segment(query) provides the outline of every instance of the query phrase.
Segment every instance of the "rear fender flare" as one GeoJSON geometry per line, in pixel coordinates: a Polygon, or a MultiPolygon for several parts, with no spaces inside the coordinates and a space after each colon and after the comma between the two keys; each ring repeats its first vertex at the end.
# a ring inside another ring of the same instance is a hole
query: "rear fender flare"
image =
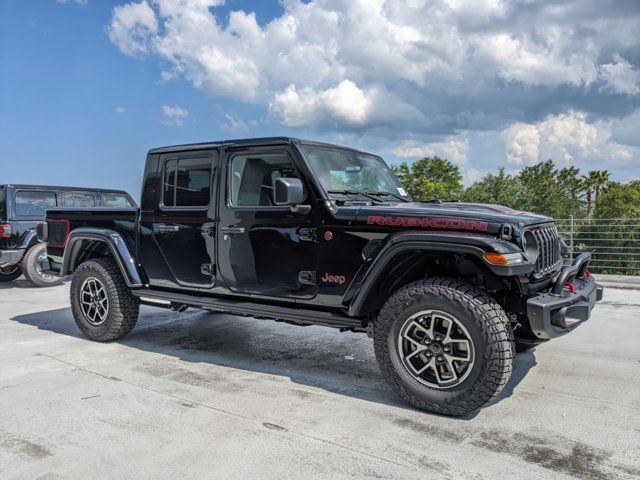
{"type": "Polygon", "coordinates": [[[98,242],[104,243],[108,247],[120,270],[125,280],[128,287],[135,288],[142,287],[143,283],[140,273],[137,268],[134,257],[120,234],[116,230],[106,229],[80,228],[72,231],[69,235],[64,252],[61,271],[60,272],[61,276],[65,276],[73,272],[76,266],[77,259],[81,255],[85,241],[98,242]]]}

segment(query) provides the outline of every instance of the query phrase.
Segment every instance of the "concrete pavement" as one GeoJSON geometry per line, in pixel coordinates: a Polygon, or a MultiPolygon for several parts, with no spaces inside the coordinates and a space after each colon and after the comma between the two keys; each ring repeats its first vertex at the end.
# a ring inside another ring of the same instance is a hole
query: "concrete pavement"
{"type": "Polygon", "coordinates": [[[638,478],[640,472],[640,291],[608,290],[591,320],[573,333],[517,356],[514,374],[499,398],[479,412],[458,420],[419,412],[407,407],[382,380],[375,362],[371,341],[363,334],[343,333],[320,327],[302,327],[191,310],[179,314],[145,306],[134,332],[120,341],[103,345],[81,338],[69,310],[68,284],[46,289],[31,289],[24,280],[0,286],[0,470],[4,479],[123,478],[238,478],[474,478],[638,478]]]}

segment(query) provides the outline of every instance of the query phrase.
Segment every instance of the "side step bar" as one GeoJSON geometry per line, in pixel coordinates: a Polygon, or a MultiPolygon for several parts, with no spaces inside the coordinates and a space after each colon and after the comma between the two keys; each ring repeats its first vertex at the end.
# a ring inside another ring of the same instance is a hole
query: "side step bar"
{"type": "Polygon", "coordinates": [[[229,299],[197,296],[187,294],[154,290],[141,289],[139,290],[133,289],[132,294],[140,298],[143,303],[154,306],[167,306],[175,304],[207,309],[236,315],[249,316],[257,318],[283,321],[303,325],[318,325],[344,329],[364,329],[364,325],[362,320],[337,313],[256,303],[229,299]]]}

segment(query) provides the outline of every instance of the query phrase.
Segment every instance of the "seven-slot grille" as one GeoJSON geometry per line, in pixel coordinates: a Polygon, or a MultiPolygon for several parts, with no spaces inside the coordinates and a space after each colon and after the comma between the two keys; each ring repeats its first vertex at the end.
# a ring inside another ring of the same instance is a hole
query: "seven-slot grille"
{"type": "Polygon", "coordinates": [[[538,247],[539,255],[535,265],[535,272],[538,274],[545,274],[555,270],[562,260],[561,256],[560,239],[556,226],[550,224],[530,229],[538,243],[538,247]]]}

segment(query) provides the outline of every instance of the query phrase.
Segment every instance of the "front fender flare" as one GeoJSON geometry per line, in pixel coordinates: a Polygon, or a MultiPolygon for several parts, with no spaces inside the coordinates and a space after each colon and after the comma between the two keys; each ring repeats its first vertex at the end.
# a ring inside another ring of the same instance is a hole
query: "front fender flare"
{"type": "Polygon", "coordinates": [[[140,273],[137,268],[134,258],[122,237],[117,231],[109,229],[79,228],[74,230],[69,234],[63,257],[60,275],[65,276],[72,273],[73,267],[78,256],[82,252],[81,248],[84,240],[100,242],[106,244],[115,260],[128,286],[132,288],[138,288],[143,286],[143,284],[140,273]]]}
{"type": "MultiPolygon", "coordinates": [[[[399,254],[409,251],[434,251],[469,254],[477,258],[494,274],[498,276],[513,276],[529,274],[532,270],[532,265],[528,262],[515,266],[497,266],[489,264],[483,257],[485,252],[504,253],[521,252],[517,246],[510,242],[483,235],[457,235],[426,232],[404,232],[393,235],[385,244],[370,264],[364,266],[364,272],[353,288],[355,289],[348,304],[348,316],[361,316],[365,310],[365,303],[385,270],[399,254]]],[[[350,296],[347,291],[346,298],[350,296]]]]}

